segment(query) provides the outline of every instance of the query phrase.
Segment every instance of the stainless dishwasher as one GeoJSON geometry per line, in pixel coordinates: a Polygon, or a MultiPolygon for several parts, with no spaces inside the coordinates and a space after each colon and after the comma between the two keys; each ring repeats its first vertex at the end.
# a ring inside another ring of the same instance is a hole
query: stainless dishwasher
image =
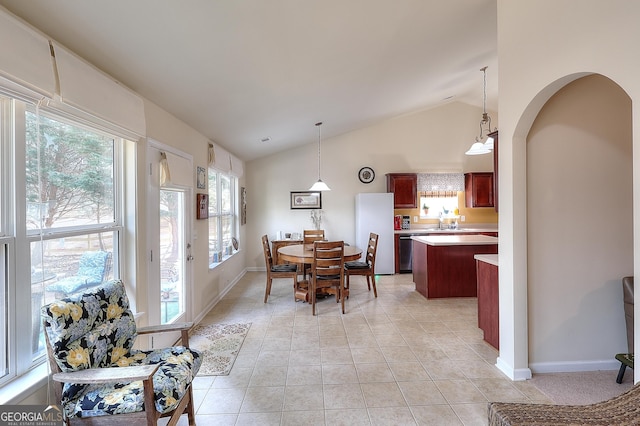
{"type": "Polygon", "coordinates": [[[401,235],[399,238],[399,273],[408,273],[412,272],[412,244],[411,235],[401,235]]]}

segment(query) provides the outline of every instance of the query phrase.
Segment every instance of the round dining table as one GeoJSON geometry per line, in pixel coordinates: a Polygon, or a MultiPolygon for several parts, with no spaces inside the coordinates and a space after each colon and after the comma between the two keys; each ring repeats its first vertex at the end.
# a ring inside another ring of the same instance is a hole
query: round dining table
{"type": "MultiPolygon", "coordinates": [[[[313,264],[313,244],[298,244],[280,247],[278,250],[278,259],[280,260],[298,264],[313,264]]],[[[308,288],[309,284],[307,280],[300,280],[297,283],[294,293],[294,299],[309,302],[308,288]]],[[[354,246],[349,246],[345,245],[343,257],[345,262],[359,260],[362,254],[362,250],[354,246]]]]}
{"type": "MultiPolygon", "coordinates": [[[[287,261],[291,263],[308,264],[313,264],[313,244],[297,244],[295,245],[291,245],[280,247],[278,250],[278,256],[279,260],[287,261]]],[[[362,254],[362,250],[354,246],[349,246],[345,245],[343,257],[345,262],[359,260],[362,254]]]]}

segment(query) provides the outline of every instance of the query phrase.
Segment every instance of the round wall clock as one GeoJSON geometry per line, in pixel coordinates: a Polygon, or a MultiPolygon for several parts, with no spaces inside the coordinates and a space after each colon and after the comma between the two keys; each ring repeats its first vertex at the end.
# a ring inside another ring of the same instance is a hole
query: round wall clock
{"type": "Polygon", "coordinates": [[[363,183],[367,184],[372,182],[375,178],[375,174],[372,168],[368,167],[364,167],[359,170],[358,174],[359,180],[363,183]]]}

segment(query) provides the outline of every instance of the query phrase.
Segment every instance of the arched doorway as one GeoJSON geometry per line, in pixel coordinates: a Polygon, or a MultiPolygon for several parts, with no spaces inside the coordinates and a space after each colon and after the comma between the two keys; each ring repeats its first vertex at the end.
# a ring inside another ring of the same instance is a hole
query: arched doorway
{"type": "MultiPolygon", "coordinates": [[[[512,206],[500,220],[501,237],[510,233],[517,237],[501,238],[501,280],[500,311],[501,325],[500,336],[501,340],[500,355],[497,364],[500,369],[515,380],[527,379],[531,375],[529,353],[535,354],[536,348],[530,349],[530,344],[536,345],[539,341],[529,339],[530,330],[528,298],[535,298],[535,284],[528,285],[529,276],[528,271],[534,265],[529,265],[529,249],[528,236],[536,231],[529,227],[528,223],[544,203],[538,201],[534,207],[527,197],[527,192],[529,187],[527,169],[530,165],[527,159],[528,140],[535,120],[547,102],[565,86],[574,81],[592,74],[586,73],[576,73],[557,79],[540,90],[523,111],[511,136],[511,144],[506,146],[505,158],[513,162],[507,165],[507,170],[511,167],[511,175],[501,186],[512,199],[512,206]]],[[[596,114],[598,118],[590,120],[596,125],[596,130],[588,131],[589,126],[582,126],[583,130],[576,133],[581,140],[585,134],[595,134],[605,139],[612,122],[604,122],[608,114],[596,114]]],[[[553,219],[548,219],[545,225],[550,221],[561,226],[579,226],[575,219],[585,213],[571,208],[569,212],[565,211],[557,212],[553,219]]],[[[590,216],[589,226],[607,229],[605,216],[590,216]]],[[[552,188],[565,194],[570,194],[573,188],[556,181],[552,188]]],[[[630,106],[628,98],[621,89],[605,77],[597,76],[615,88],[630,106]]],[[[563,229],[546,239],[549,245],[562,238],[563,229]]],[[[559,361],[546,366],[556,370],[559,365],[568,372],[567,365],[573,362],[563,364],[559,361]]],[[[600,307],[614,317],[620,314],[619,310],[600,307]]],[[[631,134],[631,122],[630,124],[613,126],[618,130],[626,127],[626,131],[631,134]]],[[[592,104],[592,108],[603,106],[610,109],[604,101],[596,99],[600,106],[592,104]]],[[[568,162],[572,165],[579,162],[577,156],[568,162]]],[[[584,301],[584,293],[580,296],[574,292],[571,297],[579,297],[584,301]]],[[[598,363],[599,359],[591,354],[591,359],[598,363]]],[[[625,232],[632,233],[631,226],[625,232]]],[[[580,84],[590,82],[584,79],[580,84]]],[[[624,338],[619,345],[625,345],[624,338]]],[[[509,135],[505,134],[505,139],[509,140],[509,135]]],[[[613,290],[616,285],[609,284],[613,290]]],[[[576,127],[573,123],[567,127],[576,127]]],[[[585,234],[591,230],[584,229],[585,234]]],[[[582,88],[581,92],[589,93],[582,88]]],[[[632,212],[627,213],[632,218],[632,212]]],[[[590,294],[596,299],[597,295],[590,294]]],[[[627,185],[631,185],[630,178],[627,185]]]]}
{"type": "Polygon", "coordinates": [[[590,75],[571,82],[551,97],[537,115],[527,137],[527,259],[529,364],[533,372],[616,369],[615,352],[626,352],[626,338],[622,305],[621,277],[633,274],[632,159],[631,98],[615,83],[602,75],[590,75]]]}

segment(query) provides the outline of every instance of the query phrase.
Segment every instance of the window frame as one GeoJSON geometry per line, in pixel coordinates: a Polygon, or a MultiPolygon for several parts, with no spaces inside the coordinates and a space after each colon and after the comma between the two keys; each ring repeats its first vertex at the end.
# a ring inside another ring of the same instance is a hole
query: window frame
{"type": "MultiPolygon", "coordinates": [[[[0,212],[0,256],[4,252],[5,257],[0,259],[5,268],[0,267],[0,286],[4,285],[5,291],[0,303],[4,303],[3,313],[6,323],[6,335],[0,350],[7,355],[5,371],[0,364],[0,401],[10,397],[11,389],[24,378],[30,383],[34,383],[32,376],[34,372],[46,371],[46,350],[34,357],[31,338],[23,338],[32,335],[32,320],[33,316],[31,298],[32,290],[30,285],[19,285],[24,282],[31,283],[31,260],[30,245],[35,242],[101,233],[113,232],[114,236],[112,258],[113,278],[119,277],[121,260],[126,235],[124,223],[124,174],[125,138],[104,128],[81,119],[75,119],[67,114],[59,114],[49,109],[42,111],[35,103],[4,95],[0,91],[0,150],[2,157],[0,164],[0,203],[3,207],[0,212]],[[114,209],[113,222],[108,222],[32,230],[27,229],[26,171],[24,165],[26,161],[26,112],[44,115],[52,119],[105,136],[113,140],[113,158],[112,171],[113,175],[114,209]]],[[[22,390],[28,386],[21,385],[22,390]]]]}
{"type": "Polygon", "coordinates": [[[209,269],[213,269],[237,253],[238,249],[232,245],[228,249],[224,249],[216,251],[212,249],[212,219],[216,219],[217,247],[223,247],[224,238],[223,235],[223,218],[229,218],[231,221],[230,227],[231,231],[230,240],[238,239],[238,225],[239,221],[238,216],[238,178],[230,173],[219,170],[213,167],[208,167],[208,180],[206,181],[211,182],[211,175],[216,174],[216,183],[215,194],[211,192],[215,189],[208,186],[209,203],[208,216],[208,259],[209,269]],[[223,211],[222,192],[222,181],[221,177],[228,179],[230,183],[229,194],[230,192],[229,211],[223,211]],[[215,200],[216,209],[211,208],[215,200]]]}

